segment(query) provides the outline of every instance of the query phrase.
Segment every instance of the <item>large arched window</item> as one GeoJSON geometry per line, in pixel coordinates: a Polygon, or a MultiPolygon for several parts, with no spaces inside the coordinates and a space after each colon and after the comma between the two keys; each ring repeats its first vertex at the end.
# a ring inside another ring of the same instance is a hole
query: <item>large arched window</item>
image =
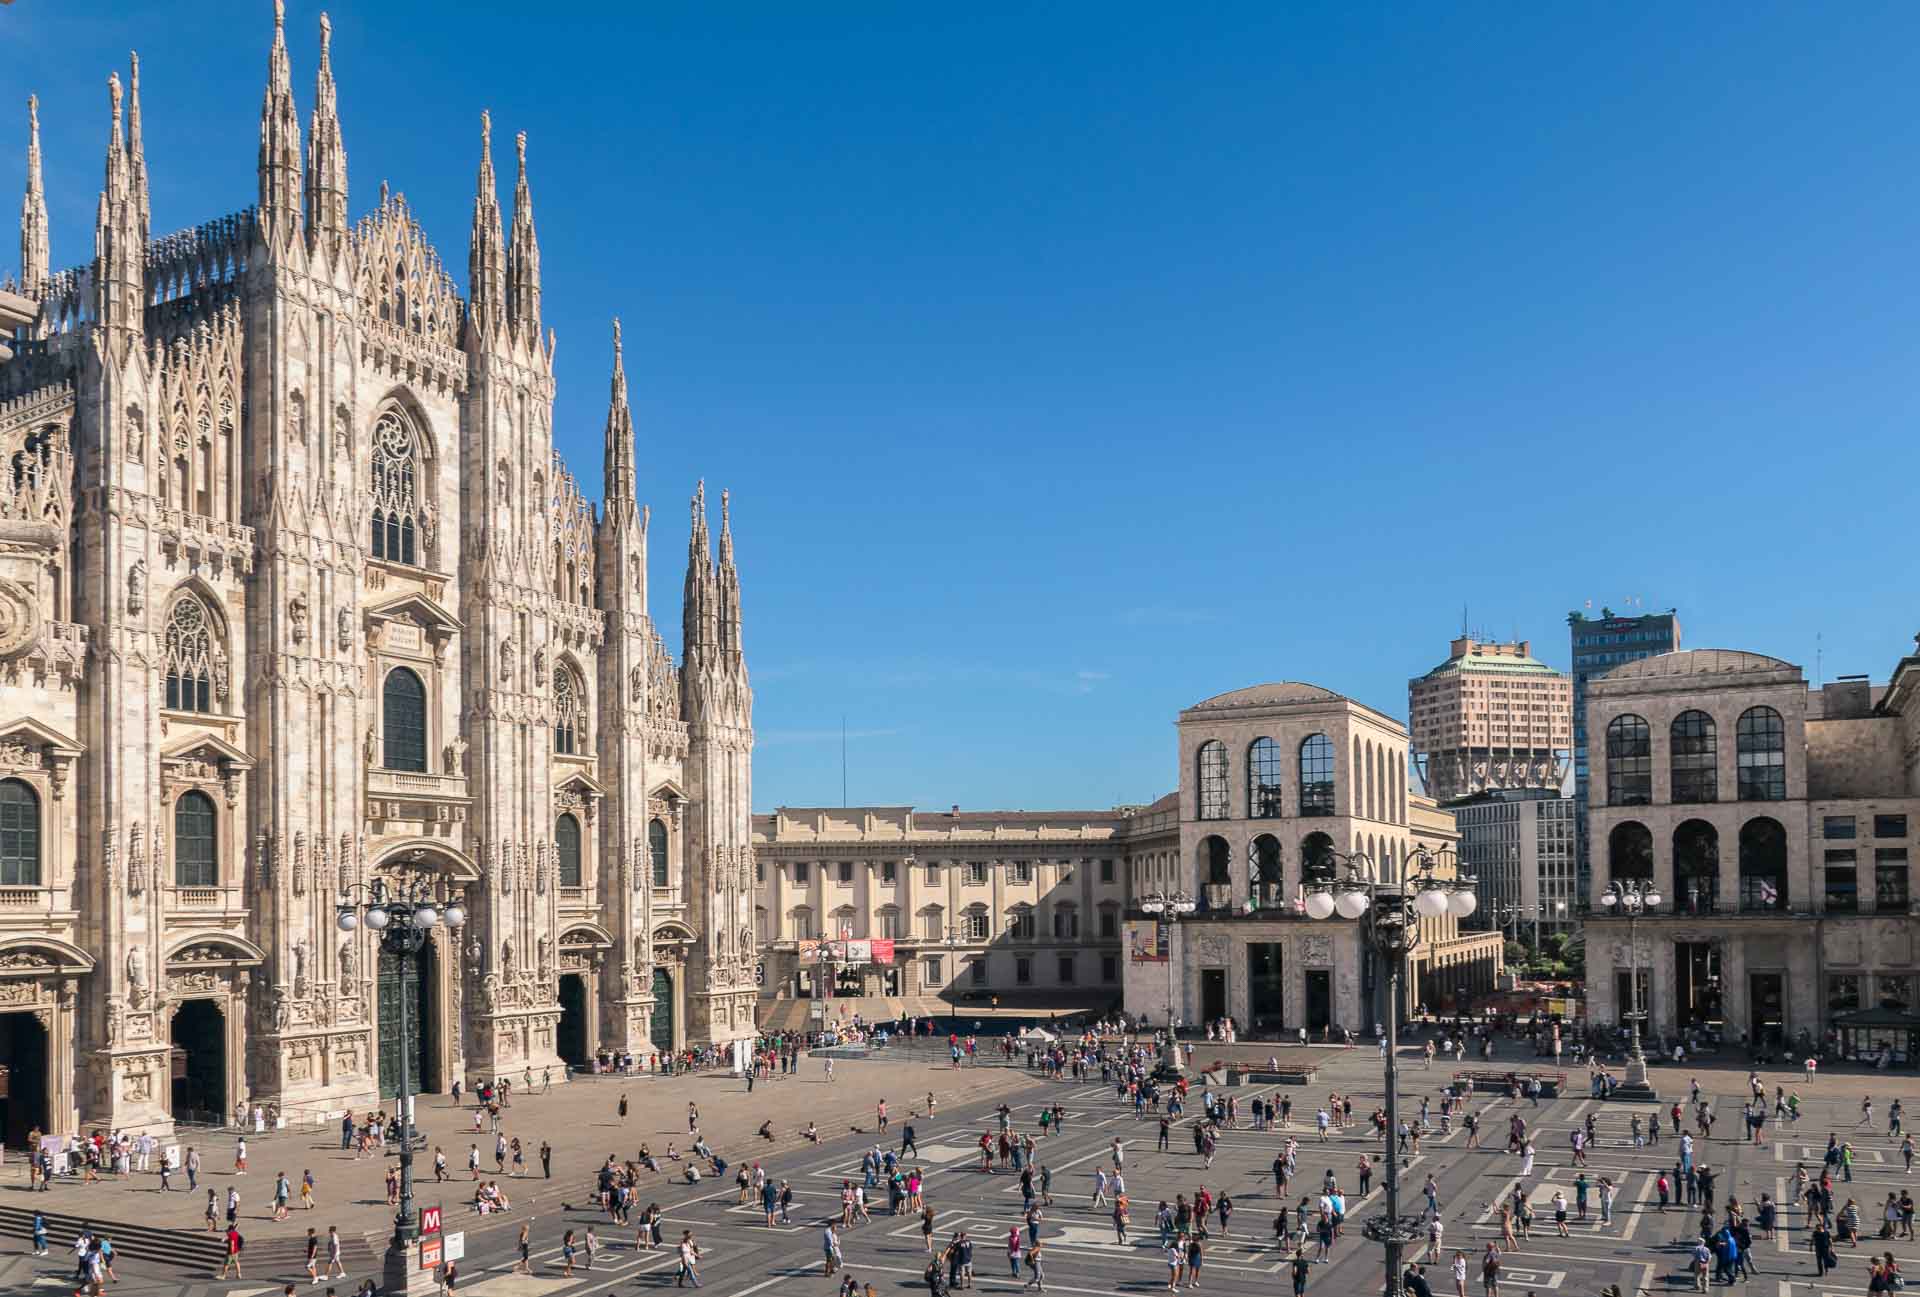
{"type": "Polygon", "coordinates": [[[1609,722],[1606,733],[1608,806],[1648,805],[1651,801],[1651,744],[1649,727],[1644,718],[1633,714],[1622,714],[1609,722]]]}
{"type": "Polygon", "coordinates": [[[219,884],[216,845],[216,811],[212,799],[198,790],[189,790],[176,799],[174,811],[174,827],[175,883],[181,888],[213,888],[219,884]]]}
{"type": "Polygon", "coordinates": [[[420,475],[417,437],[406,421],[394,410],[383,411],[372,434],[372,549],[373,557],[410,565],[416,564],[416,538],[420,508],[417,484],[420,475]]]}
{"type": "Polygon", "coordinates": [[[1716,907],[1718,886],[1719,848],[1717,828],[1705,821],[1694,819],[1683,823],[1673,832],[1674,906],[1676,912],[1695,913],[1712,913],[1716,907]]]}
{"type": "Polygon", "coordinates": [[[570,668],[563,665],[556,668],[553,681],[554,727],[554,749],[556,753],[572,755],[578,752],[585,739],[584,714],[580,684],[570,668]]]}
{"type": "Polygon", "coordinates": [[[1759,816],[1741,827],[1739,839],[1740,906],[1743,911],[1782,911],[1788,909],[1787,836],[1779,821],[1759,816]]]}
{"type": "Polygon", "coordinates": [[[648,830],[648,845],[653,887],[662,888],[669,886],[668,831],[663,821],[656,818],[649,821],[648,830]]]}
{"type": "Polygon", "coordinates": [[[1673,803],[1709,803],[1717,800],[1717,735],[1715,723],[1709,715],[1699,710],[1689,710],[1676,717],[1670,729],[1670,771],[1672,784],[1671,799],[1673,803]]]}
{"type": "Polygon", "coordinates": [[[1738,796],[1740,800],[1784,801],[1786,795],[1785,744],[1785,726],[1780,713],[1768,706],[1757,706],[1747,710],[1739,718],[1736,731],[1738,796]]]}
{"type": "Polygon", "coordinates": [[[1638,880],[1651,880],[1653,876],[1653,842],[1651,832],[1645,824],[1628,820],[1614,827],[1609,836],[1609,866],[1610,878],[1615,881],[1638,880]]]}
{"type": "Polygon", "coordinates": [[[1250,744],[1247,755],[1247,794],[1248,816],[1256,819],[1281,817],[1283,813],[1281,754],[1279,745],[1272,738],[1260,737],[1250,744]]]}
{"type": "Polygon", "coordinates": [[[582,836],[578,821],[570,814],[562,814],[555,823],[555,846],[558,859],[558,878],[560,886],[576,888],[583,886],[582,849],[582,836]]]}
{"type": "Polygon", "coordinates": [[[1198,790],[1198,818],[1202,820],[1226,819],[1229,813],[1228,760],[1224,744],[1216,740],[1201,744],[1197,756],[1198,790]]]}
{"type": "Polygon", "coordinates": [[[1330,883],[1336,879],[1337,867],[1333,858],[1334,842],[1328,834],[1316,832],[1308,835],[1301,843],[1301,875],[1303,884],[1330,883]]]}
{"type": "Polygon", "coordinates": [[[0,886],[38,887],[41,883],[40,840],[40,805],[37,795],[30,785],[19,779],[0,780],[0,886]]]}
{"type": "Polygon", "coordinates": [[[1332,816],[1335,812],[1335,751],[1332,741],[1323,733],[1316,733],[1303,740],[1299,753],[1300,775],[1300,804],[1299,813],[1302,817],[1317,816],[1332,816]]]}
{"type": "Polygon", "coordinates": [[[1209,887],[1223,886],[1231,888],[1231,851],[1225,839],[1217,835],[1210,835],[1200,843],[1200,859],[1205,883],[1209,887]]]}
{"type": "Polygon", "coordinates": [[[192,594],[182,594],[175,600],[168,617],[164,640],[166,708],[203,713],[212,712],[214,697],[225,697],[225,653],[219,638],[217,623],[199,598],[192,594]]]}
{"type": "Polygon", "coordinates": [[[412,670],[402,667],[389,671],[383,686],[382,713],[384,741],[383,766],[389,770],[425,773],[427,769],[426,697],[424,684],[412,670]]]}
{"type": "Polygon", "coordinates": [[[1284,904],[1285,896],[1282,850],[1279,840],[1270,834],[1262,834],[1255,837],[1249,845],[1248,856],[1250,893],[1258,909],[1265,910],[1279,908],[1284,904]]]}

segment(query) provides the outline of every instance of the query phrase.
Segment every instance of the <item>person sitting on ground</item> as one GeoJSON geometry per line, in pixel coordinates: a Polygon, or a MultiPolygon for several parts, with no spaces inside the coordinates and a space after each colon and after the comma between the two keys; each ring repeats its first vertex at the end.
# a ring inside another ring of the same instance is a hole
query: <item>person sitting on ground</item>
{"type": "Polygon", "coordinates": [[[652,1172],[658,1173],[660,1168],[657,1161],[651,1153],[647,1145],[643,1143],[639,1149],[638,1158],[639,1164],[652,1172]]]}
{"type": "Polygon", "coordinates": [[[819,1134],[813,1121],[809,1121],[803,1135],[809,1142],[818,1143],[820,1138],[819,1134]]]}
{"type": "Polygon", "coordinates": [[[680,1155],[676,1148],[674,1141],[670,1140],[666,1152],[667,1159],[671,1161],[678,1161],[682,1160],[680,1155]]]}
{"type": "Polygon", "coordinates": [[[698,1184],[701,1178],[701,1173],[697,1164],[690,1163],[685,1166],[685,1179],[688,1184],[698,1184]]]}
{"type": "Polygon", "coordinates": [[[761,1126],[758,1132],[760,1136],[771,1141],[775,1138],[773,1131],[773,1124],[771,1120],[767,1120],[761,1126]]]}

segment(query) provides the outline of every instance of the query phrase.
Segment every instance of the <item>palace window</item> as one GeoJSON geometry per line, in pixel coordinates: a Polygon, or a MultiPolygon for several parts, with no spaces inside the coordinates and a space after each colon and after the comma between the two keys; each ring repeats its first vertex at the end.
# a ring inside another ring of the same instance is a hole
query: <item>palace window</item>
{"type": "Polygon", "coordinates": [[[403,667],[389,671],[383,686],[383,725],[384,741],[383,764],[387,770],[426,773],[427,767],[426,695],[424,685],[417,674],[403,667]]]}
{"type": "Polygon", "coordinates": [[[1228,760],[1224,744],[1216,740],[1202,744],[1197,755],[1198,781],[1198,818],[1203,820],[1226,819],[1229,813],[1228,774],[1228,760]]]}
{"type": "Polygon", "coordinates": [[[1277,818],[1283,815],[1281,757],[1279,745],[1272,738],[1260,737],[1249,746],[1247,765],[1248,793],[1248,814],[1250,818],[1277,818]]]}
{"type": "Polygon", "coordinates": [[[1013,939],[1027,941],[1033,940],[1036,932],[1035,916],[1031,906],[1022,905],[1016,907],[1010,912],[1009,933],[1013,939]]]}
{"type": "Polygon", "coordinates": [[[1740,800],[1784,800],[1786,795],[1785,751],[1785,727],[1780,713],[1770,707],[1761,706],[1747,709],[1737,722],[1737,771],[1740,800]]]}
{"type": "MultiPolygon", "coordinates": [[[[166,669],[165,683],[166,705],[169,709],[205,713],[212,712],[216,667],[224,671],[224,656],[216,642],[214,621],[199,597],[184,593],[175,601],[169,614],[164,642],[166,669]]],[[[224,697],[225,683],[217,692],[224,697]]]]}
{"type": "Polygon", "coordinates": [[[1300,771],[1300,816],[1332,816],[1335,812],[1335,751],[1331,741],[1326,734],[1313,734],[1302,742],[1299,755],[1300,771]]]}
{"type": "Polygon", "coordinates": [[[15,778],[0,782],[0,886],[37,887],[41,882],[40,843],[40,807],[37,795],[26,782],[15,778]]]}
{"type": "Polygon", "coordinates": [[[579,683],[571,669],[562,666],[556,668],[553,683],[554,727],[554,751],[559,754],[576,755],[585,736],[584,713],[579,683]]]}
{"type": "Polygon", "coordinates": [[[1644,718],[1631,714],[1623,714],[1610,721],[1606,733],[1608,773],[1608,806],[1648,805],[1651,801],[1652,779],[1650,730],[1644,718]]]}
{"type": "MultiPolygon", "coordinates": [[[[668,830],[662,820],[655,818],[649,821],[648,832],[649,853],[653,888],[665,888],[669,886],[668,830]]],[[[805,864],[796,864],[796,881],[804,881],[805,864]]]]}
{"type": "Polygon", "coordinates": [[[211,888],[219,885],[216,846],[216,813],[213,800],[199,790],[189,790],[176,800],[174,812],[175,883],[182,888],[211,888]]]}
{"type": "Polygon", "coordinates": [[[564,814],[557,818],[555,829],[555,846],[558,859],[558,875],[559,885],[564,888],[577,888],[583,886],[582,849],[582,837],[579,822],[570,814],[564,814]]]}
{"type": "Polygon", "coordinates": [[[414,432],[397,412],[390,410],[381,414],[372,435],[372,552],[374,557],[408,565],[415,565],[419,502],[416,485],[418,448],[414,432]]]}
{"type": "Polygon", "coordinates": [[[1717,800],[1717,744],[1716,727],[1711,717],[1699,710],[1688,710],[1675,719],[1670,730],[1670,753],[1673,803],[1707,803],[1717,800]]]}

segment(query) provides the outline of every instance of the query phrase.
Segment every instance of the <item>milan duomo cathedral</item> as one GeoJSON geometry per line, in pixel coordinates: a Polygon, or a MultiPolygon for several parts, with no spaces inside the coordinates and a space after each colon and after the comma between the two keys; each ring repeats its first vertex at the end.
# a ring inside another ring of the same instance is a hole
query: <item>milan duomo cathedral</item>
{"type": "Polygon", "coordinates": [[[647,611],[648,512],[636,499],[636,455],[617,323],[598,512],[553,449],[554,335],[541,326],[541,270],[522,135],[510,218],[503,213],[483,114],[465,299],[396,192],[353,223],[325,17],[303,153],[282,5],[277,1],[259,139],[258,205],[160,238],[151,235],[137,63],[109,80],[104,180],[88,259],[53,272],[34,100],[22,227],[22,275],[0,298],[0,564],[0,1074],[5,1141],[99,1126],[150,1130],[256,1103],[303,1122],[392,1095],[403,1058],[416,1090],[446,1091],[457,1078],[543,1076],[607,1050],[636,1054],[752,1038],[756,998],[749,821],[751,705],[726,496],[711,538],[704,488],[693,497],[681,660],[676,665],[647,611]],[[336,911],[373,879],[422,881],[469,916],[407,962],[383,953],[367,926],[343,935],[336,911]]]}

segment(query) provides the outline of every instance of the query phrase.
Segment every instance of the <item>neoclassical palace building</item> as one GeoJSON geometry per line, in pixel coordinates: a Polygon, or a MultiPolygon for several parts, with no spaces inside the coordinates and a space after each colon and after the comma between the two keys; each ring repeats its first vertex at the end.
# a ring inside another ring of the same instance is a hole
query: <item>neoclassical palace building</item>
{"type": "Polygon", "coordinates": [[[647,532],[616,324],[600,510],[553,452],[554,336],[542,328],[540,264],[522,135],[510,217],[502,214],[484,114],[464,298],[397,193],[352,222],[325,17],[320,18],[317,85],[303,149],[281,7],[277,2],[260,132],[257,205],[185,231],[151,235],[137,65],[108,81],[104,186],[88,259],[53,272],[33,101],[20,278],[0,300],[11,355],[0,366],[0,669],[0,1057],[5,1138],[82,1126],[163,1129],[178,1115],[270,1100],[297,1119],[390,1095],[403,1053],[419,1087],[438,1092],[461,1076],[540,1071],[592,1052],[751,1037],[755,1002],[749,814],[751,699],[741,642],[740,590],[723,495],[717,542],[696,494],[677,664],[647,614],[647,532]],[[343,937],[335,907],[374,876],[423,875],[471,916],[402,975],[362,929],[343,937]]]}

